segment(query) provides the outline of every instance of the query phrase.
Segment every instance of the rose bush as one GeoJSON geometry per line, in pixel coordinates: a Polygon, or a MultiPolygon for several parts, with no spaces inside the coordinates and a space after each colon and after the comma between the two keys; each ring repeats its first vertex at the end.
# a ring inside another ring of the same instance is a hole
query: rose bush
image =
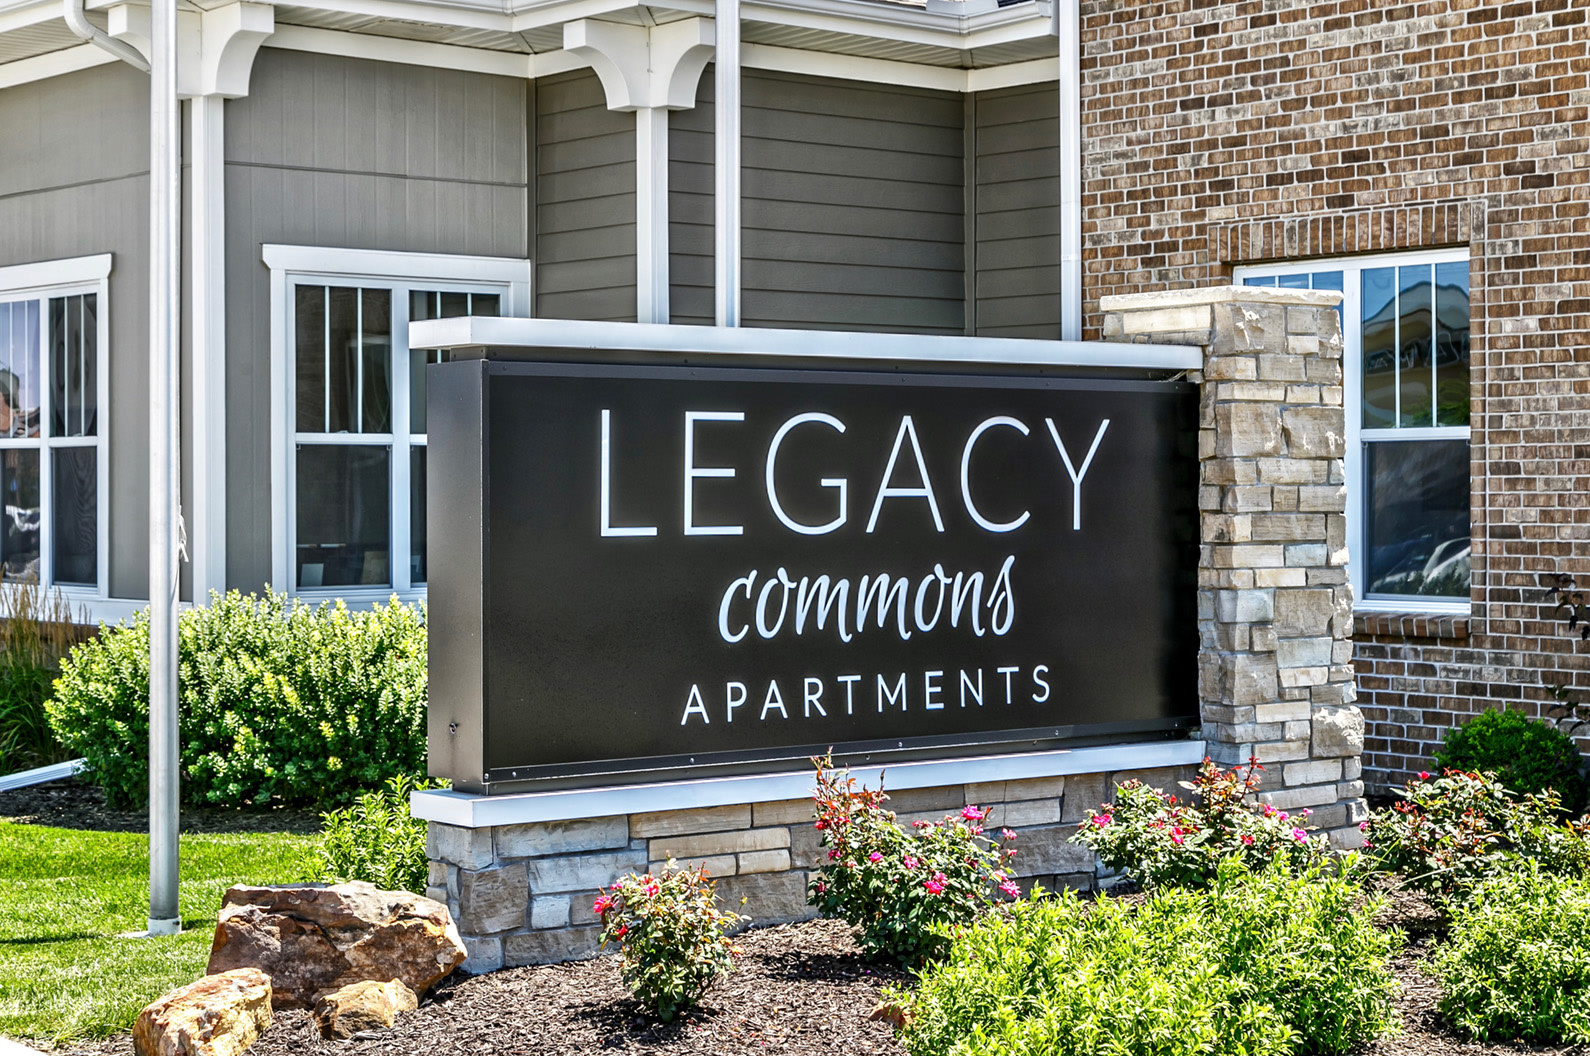
{"type": "Polygon", "coordinates": [[[1531,860],[1547,873],[1582,876],[1590,866],[1590,827],[1585,820],[1562,822],[1560,804],[1554,791],[1513,796],[1493,774],[1448,770],[1436,778],[1425,772],[1405,788],[1404,797],[1387,810],[1375,811],[1363,826],[1370,861],[1383,870],[1401,874],[1409,886],[1456,898],[1486,879],[1515,871],[1521,860],[1531,860]]]}
{"type": "Polygon", "coordinates": [[[677,870],[671,860],[661,872],[622,876],[592,904],[602,926],[601,946],[618,943],[622,954],[622,978],[636,998],[665,1023],[695,1002],[718,975],[733,968],[733,957],[739,953],[728,932],[747,918],[717,908],[714,885],[708,881],[705,866],[677,870]]]}
{"type": "Polygon", "coordinates": [[[1123,870],[1147,887],[1204,884],[1212,881],[1222,860],[1235,857],[1256,870],[1275,862],[1295,873],[1321,864],[1330,853],[1327,837],[1307,832],[1308,809],[1295,814],[1247,799],[1257,793],[1263,768],[1252,758],[1246,768],[1221,769],[1206,757],[1192,783],[1182,783],[1195,797],[1188,802],[1132,779],[1119,785],[1115,802],[1088,813],[1072,840],[1092,848],[1107,867],[1123,870]]]}
{"type": "Polygon", "coordinates": [[[857,929],[857,942],[869,955],[914,964],[943,953],[955,928],[969,923],[995,901],[996,891],[1011,899],[1022,894],[1006,868],[1015,834],[1005,829],[997,841],[984,833],[987,811],[972,805],[940,822],[920,821],[903,830],[883,804],[888,798],[881,789],[868,789],[827,760],[817,760],[816,823],[825,852],[822,873],[810,882],[807,900],[824,914],[845,920],[857,929]]]}

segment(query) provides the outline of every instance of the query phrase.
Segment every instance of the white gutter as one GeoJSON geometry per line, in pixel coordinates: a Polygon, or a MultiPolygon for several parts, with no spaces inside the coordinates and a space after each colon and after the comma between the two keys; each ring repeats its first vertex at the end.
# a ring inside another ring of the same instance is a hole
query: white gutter
{"type": "Polygon", "coordinates": [[[108,35],[88,20],[84,6],[84,0],[63,0],[64,19],[69,29],[80,38],[97,46],[146,74],[151,70],[149,62],[133,47],[108,35]]]}

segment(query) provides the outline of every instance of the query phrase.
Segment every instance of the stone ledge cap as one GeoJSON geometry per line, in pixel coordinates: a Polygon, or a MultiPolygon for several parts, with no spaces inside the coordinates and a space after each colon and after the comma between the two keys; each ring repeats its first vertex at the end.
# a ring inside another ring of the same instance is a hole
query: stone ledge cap
{"type": "Polygon", "coordinates": [[[1245,302],[1300,306],[1335,307],[1342,301],[1343,293],[1336,291],[1322,291],[1227,285],[1214,287],[1129,294],[1106,295],[1100,299],[1100,311],[1113,312],[1245,302]]]}
{"type": "MultiPolygon", "coordinates": [[[[480,829],[535,822],[580,819],[807,798],[812,794],[813,772],[809,769],[760,775],[742,775],[658,783],[485,795],[446,790],[415,791],[410,794],[411,810],[415,818],[468,829],[480,829]]],[[[1034,778],[1198,765],[1208,752],[1204,740],[1143,742],[959,758],[898,761],[886,766],[866,764],[850,767],[852,777],[877,788],[886,769],[890,791],[1034,778]]]]}

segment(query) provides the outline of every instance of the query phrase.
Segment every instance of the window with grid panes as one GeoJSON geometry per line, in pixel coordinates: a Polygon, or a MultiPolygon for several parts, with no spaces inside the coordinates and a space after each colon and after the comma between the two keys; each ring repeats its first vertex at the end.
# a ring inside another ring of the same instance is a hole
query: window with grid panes
{"type": "Polygon", "coordinates": [[[429,288],[425,285],[320,283],[295,279],[291,294],[294,387],[293,568],[295,587],[305,591],[379,588],[403,591],[423,586],[427,579],[425,369],[426,363],[441,362],[446,353],[409,350],[402,339],[411,320],[501,315],[501,293],[482,290],[429,288]]]}
{"type": "MultiPolygon", "coordinates": [[[[103,470],[100,394],[103,295],[100,282],[79,286],[25,292],[0,288],[0,497],[0,565],[6,578],[29,577],[52,586],[99,589],[101,581],[101,475],[103,470]]],[[[0,269],[0,275],[27,275],[26,267],[0,269]]],[[[55,269],[74,262],[55,262],[45,267],[55,269]]]]}
{"type": "Polygon", "coordinates": [[[1463,611],[1467,608],[1470,582],[1469,379],[1470,304],[1468,255],[1459,250],[1238,269],[1238,280],[1249,285],[1338,290],[1343,293],[1344,383],[1348,425],[1349,537],[1352,574],[1360,607],[1463,611]]]}

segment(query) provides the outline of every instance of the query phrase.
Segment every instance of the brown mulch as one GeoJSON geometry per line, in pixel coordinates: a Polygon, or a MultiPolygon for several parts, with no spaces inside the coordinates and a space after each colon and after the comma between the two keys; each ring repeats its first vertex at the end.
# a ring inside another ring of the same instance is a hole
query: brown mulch
{"type": "MultiPolygon", "coordinates": [[[[616,957],[540,967],[509,969],[477,977],[452,975],[418,1011],[402,1015],[393,1031],[342,1041],[320,1040],[306,1011],[279,1011],[269,1032],[248,1051],[249,1056],[407,1056],[568,1056],[614,1052],[688,1054],[753,1053],[769,1056],[861,1056],[903,1053],[887,1023],[868,1019],[884,986],[907,978],[897,969],[865,963],[841,923],[823,920],[751,930],[741,935],[737,971],[716,981],[699,1008],[665,1025],[644,1014],[623,989],[616,957]]],[[[67,1053],[124,1056],[133,1051],[125,1034],[102,1044],[77,1043],[60,1050],[67,1053]]]]}
{"type": "MultiPolygon", "coordinates": [[[[610,1052],[790,1056],[860,1056],[904,1053],[886,1022],[869,1019],[885,986],[909,981],[900,970],[865,962],[842,923],[819,920],[750,930],[742,935],[738,971],[715,982],[700,1007],[670,1024],[657,1023],[626,995],[614,957],[549,966],[508,969],[476,978],[456,973],[428,996],[419,1010],[401,1016],[394,1030],[336,1042],[319,1039],[305,1011],[278,1012],[270,1032],[249,1050],[249,1056],[599,1056],[610,1052]]],[[[1408,944],[1393,963],[1400,989],[1396,1004],[1403,1030],[1369,1045],[1359,1056],[1590,1056],[1590,1048],[1481,1043],[1462,1039],[1437,1014],[1438,985],[1420,966],[1445,934],[1441,919],[1426,897],[1390,890],[1382,923],[1403,930],[1408,944]]],[[[0,793],[0,819],[80,828],[145,831],[143,812],[108,812],[99,790],[70,785],[0,793]]],[[[318,816],[312,812],[183,811],[183,831],[318,831],[318,816]]],[[[128,1034],[98,1042],[71,1042],[56,1051],[81,1056],[127,1056],[133,1051],[128,1034]]]]}
{"type": "MultiPolygon", "coordinates": [[[[148,832],[147,806],[134,810],[114,810],[107,807],[103,789],[73,780],[0,792],[0,821],[45,825],[63,828],[121,832],[148,832]]],[[[248,811],[183,807],[180,813],[180,826],[183,833],[286,832],[308,834],[319,832],[321,825],[319,811],[303,809],[277,809],[248,811]]]]}

